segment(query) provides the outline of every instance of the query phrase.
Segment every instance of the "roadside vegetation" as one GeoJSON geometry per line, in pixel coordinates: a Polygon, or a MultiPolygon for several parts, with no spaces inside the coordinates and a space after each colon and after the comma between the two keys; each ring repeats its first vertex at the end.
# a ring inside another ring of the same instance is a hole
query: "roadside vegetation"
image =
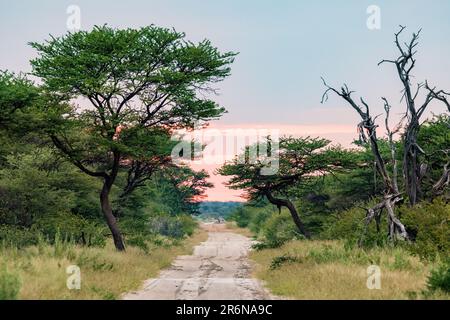
{"type": "MultiPolygon", "coordinates": [[[[264,281],[273,294],[284,297],[296,299],[450,299],[448,250],[439,251],[426,248],[437,248],[443,244],[428,240],[411,243],[388,244],[375,230],[370,230],[364,246],[358,246],[358,240],[364,227],[364,212],[356,207],[328,217],[322,224],[322,231],[315,234],[312,240],[307,240],[296,229],[290,220],[290,215],[285,209],[279,213],[276,207],[269,204],[263,206],[247,205],[242,209],[236,211],[228,223],[235,232],[254,238],[257,242],[250,256],[255,263],[255,276],[264,281]],[[372,265],[380,266],[381,275],[381,289],[369,290],[366,285],[368,277],[367,268],[372,265]]],[[[431,216],[434,212],[445,212],[447,221],[449,219],[450,205],[437,202],[427,208],[437,211],[420,211],[431,216]]],[[[434,227],[432,233],[440,228],[441,219],[434,227]]],[[[307,216],[311,221],[315,221],[312,216],[307,216]]],[[[443,243],[449,243],[447,237],[443,243]]]]}
{"type": "Polygon", "coordinates": [[[140,289],[144,280],[157,276],[160,270],[169,266],[176,256],[191,254],[194,246],[207,239],[207,235],[205,231],[198,229],[191,236],[181,240],[175,240],[161,236],[146,244],[146,250],[131,246],[124,252],[117,252],[111,240],[103,247],[88,247],[61,240],[57,240],[52,246],[44,241],[21,249],[9,247],[0,247],[0,299],[119,299],[123,293],[140,289]],[[69,290],[67,286],[67,280],[70,274],[66,273],[66,268],[74,264],[80,268],[81,282],[81,288],[69,290]]]}

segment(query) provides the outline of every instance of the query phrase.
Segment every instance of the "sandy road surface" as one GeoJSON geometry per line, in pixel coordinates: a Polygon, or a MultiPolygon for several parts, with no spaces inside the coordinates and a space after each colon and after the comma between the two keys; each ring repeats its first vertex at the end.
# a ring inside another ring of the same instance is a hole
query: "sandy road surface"
{"type": "Polygon", "coordinates": [[[209,300],[213,299],[234,300],[255,300],[272,299],[271,295],[266,291],[258,280],[251,278],[251,268],[247,257],[251,244],[251,239],[227,230],[224,224],[205,224],[201,226],[208,231],[209,236],[207,240],[194,248],[193,256],[180,256],[175,260],[170,268],[161,272],[158,278],[145,281],[143,288],[139,291],[125,294],[122,298],[130,300],[156,300],[161,299],[174,300],[209,300]]]}

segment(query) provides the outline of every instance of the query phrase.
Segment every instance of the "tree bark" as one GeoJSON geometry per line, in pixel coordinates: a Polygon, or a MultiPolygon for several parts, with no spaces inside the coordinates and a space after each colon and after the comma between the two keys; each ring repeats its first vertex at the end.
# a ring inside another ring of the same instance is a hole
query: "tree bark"
{"type": "Polygon", "coordinates": [[[102,190],[100,194],[100,200],[102,212],[109,228],[111,232],[115,246],[118,251],[125,251],[125,247],[122,235],[118,228],[116,219],[113,213],[109,197],[110,192],[112,184],[109,178],[105,179],[102,190]]]}
{"type": "Polygon", "coordinates": [[[290,200],[284,199],[275,198],[269,191],[266,191],[265,194],[267,198],[271,203],[280,207],[286,207],[289,211],[294,222],[301,234],[302,234],[308,239],[312,238],[311,237],[310,233],[307,231],[303,223],[300,218],[298,213],[294,205],[290,200]]]}

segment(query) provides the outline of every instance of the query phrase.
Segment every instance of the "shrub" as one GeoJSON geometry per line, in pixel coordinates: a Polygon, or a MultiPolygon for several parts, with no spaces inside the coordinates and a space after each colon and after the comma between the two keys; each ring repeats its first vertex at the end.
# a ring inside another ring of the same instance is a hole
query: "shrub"
{"type": "Polygon", "coordinates": [[[363,208],[369,207],[373,206],[374,201],[356,206],[333,215],[329,219],[326,223],[323,231],[320,237],[327,239],[340,239],[345,240],[347,246],[353,247],[359,243],[365,247],[384,246],[387,240],[386,234],[387,226],[384,214],[382,217],[380,225],[380,232],[377,232],[375,223],[373,220],[365,231],[365,222],[366,212],[363,208]]]}
{"type": "Polygon", "coordinates": [[[149,225],[151,234],[157,234],[169,237],[171,238],[180,239],[187,235],[192,235],[197,225],[196,221],[190,216],[184,215],[174,216],[164,215],[160,215],[155,217],[151,217],[149,225]]]}
{"type": "Polygon", "coordinates": [[[428,278],[427,282],[427,286],[430,291],[442,290],[443,291],[447,293],[450,293],[450,261],[448,258],[447,261],[442,264],[437,268],[434,270],[432,270],[428,278]]]}
{"type": "Polygon", "coordinates": [[[274,270],[279,268],[283,265],[286,264],[297,263],[301,262],[301,259],[300,258],[289,255],[281,255],[283,256],[278,256],[272,259],[270,266],[270,270],[274,270]]]}
{"type": "Polygon", "coordinates": [[[303,238],[301,234],[297,230],[295,225],[292,221],[291,216],[287,212],[283,210],[280,214],[271,216],[264,225],[263,229],[264,243],[265,247],[275,248],[280,246],[290,240],[303,238]]]}
{"type": "Polygon", "coordinates": [[[24,228],[14,226],[4,225],[0,225],[0,240],[3,246],[10,246],[18,248],[22,248],[28,246],[37,244],[39,240],[39,235],[37,232],[24,228]]]}
{"type": "Polygon", "coordinates": [[[413,244],[408,248],[414,253],[424,259],[434,259],[439,255],[446,259],[450,250],[450,232],[449,228],[450,222],[450,204],[446,204],[443,199],[435,199],[432,203],[424,202],[419,204],[413,208],[405,206],[400,208],[401,217],[411,235],[413,236],[413,244]]]}
{"type": "Polygon", "coordinates": [[[191,215],[179,215],[177,218],[180,222],[181,223],[184,234],[188,236],[192,236],[192,235],[198,226],[198,225],[197,221],[194,220],[191,215]]]}
{"type": "Polygon", "coordinates": [[[139,248],[145,252],[146,253],[150,252],[149,251],[149,248],[147,242],[147,240],[145,236],[141,234],[137,234],[126,239],[127,246],[128,245],[133,246],[139,248]]]}
{"type": "Polygon", "coordinates": [[[251,216],[250,212],[247,207],[239,207],[230,215],[229,220],[235,221],[238,227],[243,228],[247,228],[251,220],[251,216]]]}
{"type": "Polygon", "coordinates": [[[19,276],[16,275],[8,272],[5,266],[0,271],[0,300],[14,300],[18,298],[18,296],[21,286],[21,282],[19,276]]]}
{"type": "Polygon", "coordinates": [[[103,258],[97,254],[93,252],[87,251],[82,251],[80,255],[76,258],[76,265],[77,265],[81,268],[87,268],[91,269],[95,271],[109,271],[114,269],[114,263],[105,258],[103,258]]]}
{"type": "Polygon", "coordinates": [[[262,230],[266,222],[274,212],[273,205],[258,206],[246,205],[237,208],[234,212],[228,219],[235,221],[238,227],[250,229],[253,233],[258,235],[262,230]]]}
{"type": "Polygon", "coordinates": [[[69,213],[60,213],[57,214],[46,216],[37,220],[37,221],[32,228],[37,231],[41,232],[48,241],[54,245],[57,235],[59,236],[59,240],[72,242],[78,244],[90,246],[97,246],[102,247],[107,243],[104,235],[104,227],[97,224],[82,217],[69,213]]]}

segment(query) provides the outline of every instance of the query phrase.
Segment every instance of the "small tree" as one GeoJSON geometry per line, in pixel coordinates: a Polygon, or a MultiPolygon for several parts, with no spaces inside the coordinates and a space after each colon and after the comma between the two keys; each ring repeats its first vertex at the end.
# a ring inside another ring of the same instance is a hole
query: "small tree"
{"type": "Polygon", "coordinates": [[[44,43],[30,43],[38,52],[39,56],[31,61],[34,74],[42,79],[44,90],[57,102],[57,108],[62,110],[62,103],[67,103],[66,108],[49,129],[49,133],[56,147],[76,166],[84,173],[103,180],[100,201],[103,214],[112,234],[116,248],[120,250],[126,249],[110,203],[110,191],[126,158],[128,166],[145,147],[142,143],[134,143],[132,147],[125,142],[132,134],[137,141],[142,137],[148,137],[148,131],[158,126],[168,130],[175,128],[192,128],[195,122],[215,119],[223,115],[224,109],[203,95],[199,96],[199,92],[215,92],[211,84],[221,81],[230,74],[230,65],[233,61],[235,54],[231,52],[221,53],[206,40],[196,44],[184,40],[185,34],[154,26],[121,30],[104,26],[94,28],[91,32],[82,31],[68,34],[59,38],[52,38],[44,43]],[[81,103],[87,102],[84,108],[76,108],[74,101],[81,103]]]}
{"type": "MultiPolygon", "coordinates": [[[[275,150],[270,150],[272,155],[279,155],[279,170],[271,175],[264,175],[260,172],[267,164],[267,160],[264,155],[252,162],[248,161],[250,149],[255,150],[258,146],[252,146],[244,153],[238,156],[232,161],[224,164],[218,171],[222,176],[232,176],[228,182],[228,186],[233,189],[244,189],[247,193],[247,197],[253,199],[264,197],[279,208],[286,207],[289,211],[294,222],[298,229],[306,238],[310,238],[310,232],[306,229],[292,200],[295,195],[293,191],[301,184],[305,183],[322,175],[326,175],[341,171],[353,163],[351,152],[343,150],[338,147],[329,147],[330,141],[318,138],[302,138],[282,137],[279,142],[279,148],[275,150]]],[[[270,139],[266,142],[271,145],[270,139]]]]}

